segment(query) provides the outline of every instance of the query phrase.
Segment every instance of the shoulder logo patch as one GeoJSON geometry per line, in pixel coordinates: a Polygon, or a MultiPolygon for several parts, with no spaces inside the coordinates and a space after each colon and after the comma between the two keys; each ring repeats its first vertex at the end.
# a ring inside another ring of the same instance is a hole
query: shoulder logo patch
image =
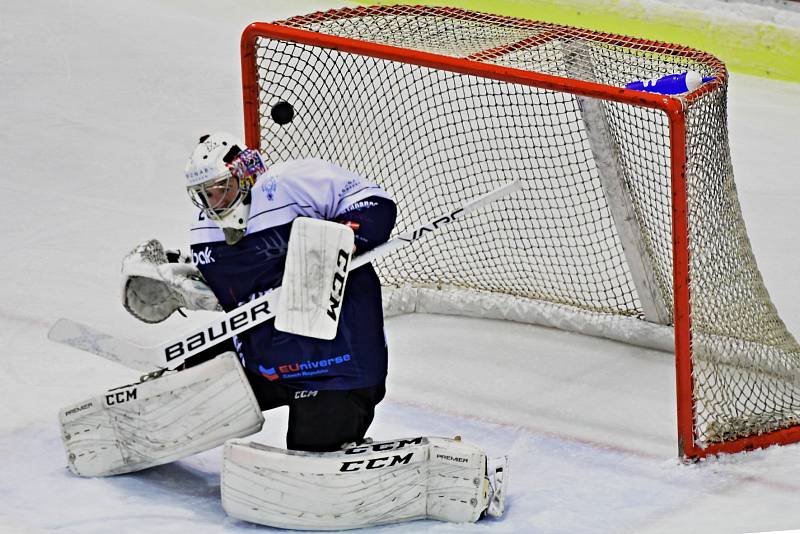
{"type": "Polygon", "coordinates": [[[266,195],[268,201],[273,201],[275,193],[277,189],[277,183],[275,177],[270,177],[265,183],[261,185],[261,189],[266,195]]]}

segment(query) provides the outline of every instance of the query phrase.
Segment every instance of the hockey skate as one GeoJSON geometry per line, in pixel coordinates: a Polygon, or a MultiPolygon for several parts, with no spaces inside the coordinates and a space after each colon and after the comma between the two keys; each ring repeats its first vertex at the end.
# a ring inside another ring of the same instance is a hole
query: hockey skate
{"type": "Polygon", "coordinates": [[[508,456],[500,457],[487,460],[487,478],[489,485],[489,500],[488,505],[484,513],[487,516],[498,518],[502,516],[505,510],[505,497],[507,489],[508,477],[508,456]]]}

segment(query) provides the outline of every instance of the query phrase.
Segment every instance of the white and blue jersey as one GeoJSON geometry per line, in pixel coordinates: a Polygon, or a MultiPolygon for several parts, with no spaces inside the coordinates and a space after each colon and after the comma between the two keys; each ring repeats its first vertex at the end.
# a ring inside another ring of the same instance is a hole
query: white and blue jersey
{"type": "MultiPolygon", "coordinates": [[[[387,193],[378,186],[345,169],[318,159],[303,159],[274,164],[258,178],[251,190],[249,218],[245,235],[237,244],[228,245],[220,228],[200,213],[190,231],[192,257],[224,309],[228,311],[280,285],[282,280],[292,221],[299,216],[350,223],[354,229],[357,255],[387,241],[395,221],[396,206],[387,193]]],[[[276,331],[272,320],[234,338],[234,344],[246,368],[271,380],[302,389],[353,389],[370,387],[383,383],[387,370],[387,349],[384,335],[380,283],[370,264],[349,273],[337,335],[333,340],[323,340],[276,331]]]]}

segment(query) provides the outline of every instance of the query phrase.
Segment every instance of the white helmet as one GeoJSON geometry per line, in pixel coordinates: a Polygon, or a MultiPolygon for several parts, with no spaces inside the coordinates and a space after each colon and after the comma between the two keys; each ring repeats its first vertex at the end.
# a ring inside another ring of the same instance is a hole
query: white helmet
{"type": "Polygon", "coordinates": [[[249,149],[230,134],[219,132],[201,137],[187,164],[185,171],[188,192],[193,202],[202,209],[208,218],[216,223],[223,230],[227,244],[235,244],[245,235],[250,205],[250,190],[257,177],[265,171],[263,159],[257,150],[249,149]]]}

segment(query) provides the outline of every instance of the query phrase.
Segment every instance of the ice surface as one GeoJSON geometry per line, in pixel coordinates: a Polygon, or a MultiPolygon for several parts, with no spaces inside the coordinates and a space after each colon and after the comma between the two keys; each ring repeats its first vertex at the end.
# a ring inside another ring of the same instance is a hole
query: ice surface
{"type": "MultiPolygon", "coordinates": [[[[46,340],[46,330],[58,317],[68,316],[150,344],[168,338],[188,321],[177,316],[154,328],[134,321],[118,303],[120,260],[134,244],[155,236],[171,246],[186,246],[185,227],[192,210],[182,187],[182,168],[195,139],[212,128],[241,133],[239,35],[246,24],[336,6],[332,3],[256,1],[31,1],[0,4],[0,144],[3,244],[0,266],[0,459],[0,532],[147,533],[268,531],[227,517],[219,502],[220,449],[138,474],[98,480],[80,479],[68,473],[55,419],[59,408],[137,378],[134,372],[46,340]]],[[[427,521],[374,530],[382,532],[598,532],[744,532],[800,528],[800,446],[795,445],[684,466],[676,461],[673,364],[670,355],[543,328],[474,319],[418,315],[392,318],[387,325],[391,349],[389,391],[370,433],[380,439],[426,434],[461,436],[511,460],[507,516],[467,527],[427,521]]],[[[800,175],[796,166],[800,123],[800,86],[735,75],[731,76],[730,117],[734,170],[755,254],[778,309],[792,331],[800,334],[799,239],[800,175]]],[[[283,445],[286,410],[268,413],[266,429],[256,438],[272,445],[283,445]]]]}

